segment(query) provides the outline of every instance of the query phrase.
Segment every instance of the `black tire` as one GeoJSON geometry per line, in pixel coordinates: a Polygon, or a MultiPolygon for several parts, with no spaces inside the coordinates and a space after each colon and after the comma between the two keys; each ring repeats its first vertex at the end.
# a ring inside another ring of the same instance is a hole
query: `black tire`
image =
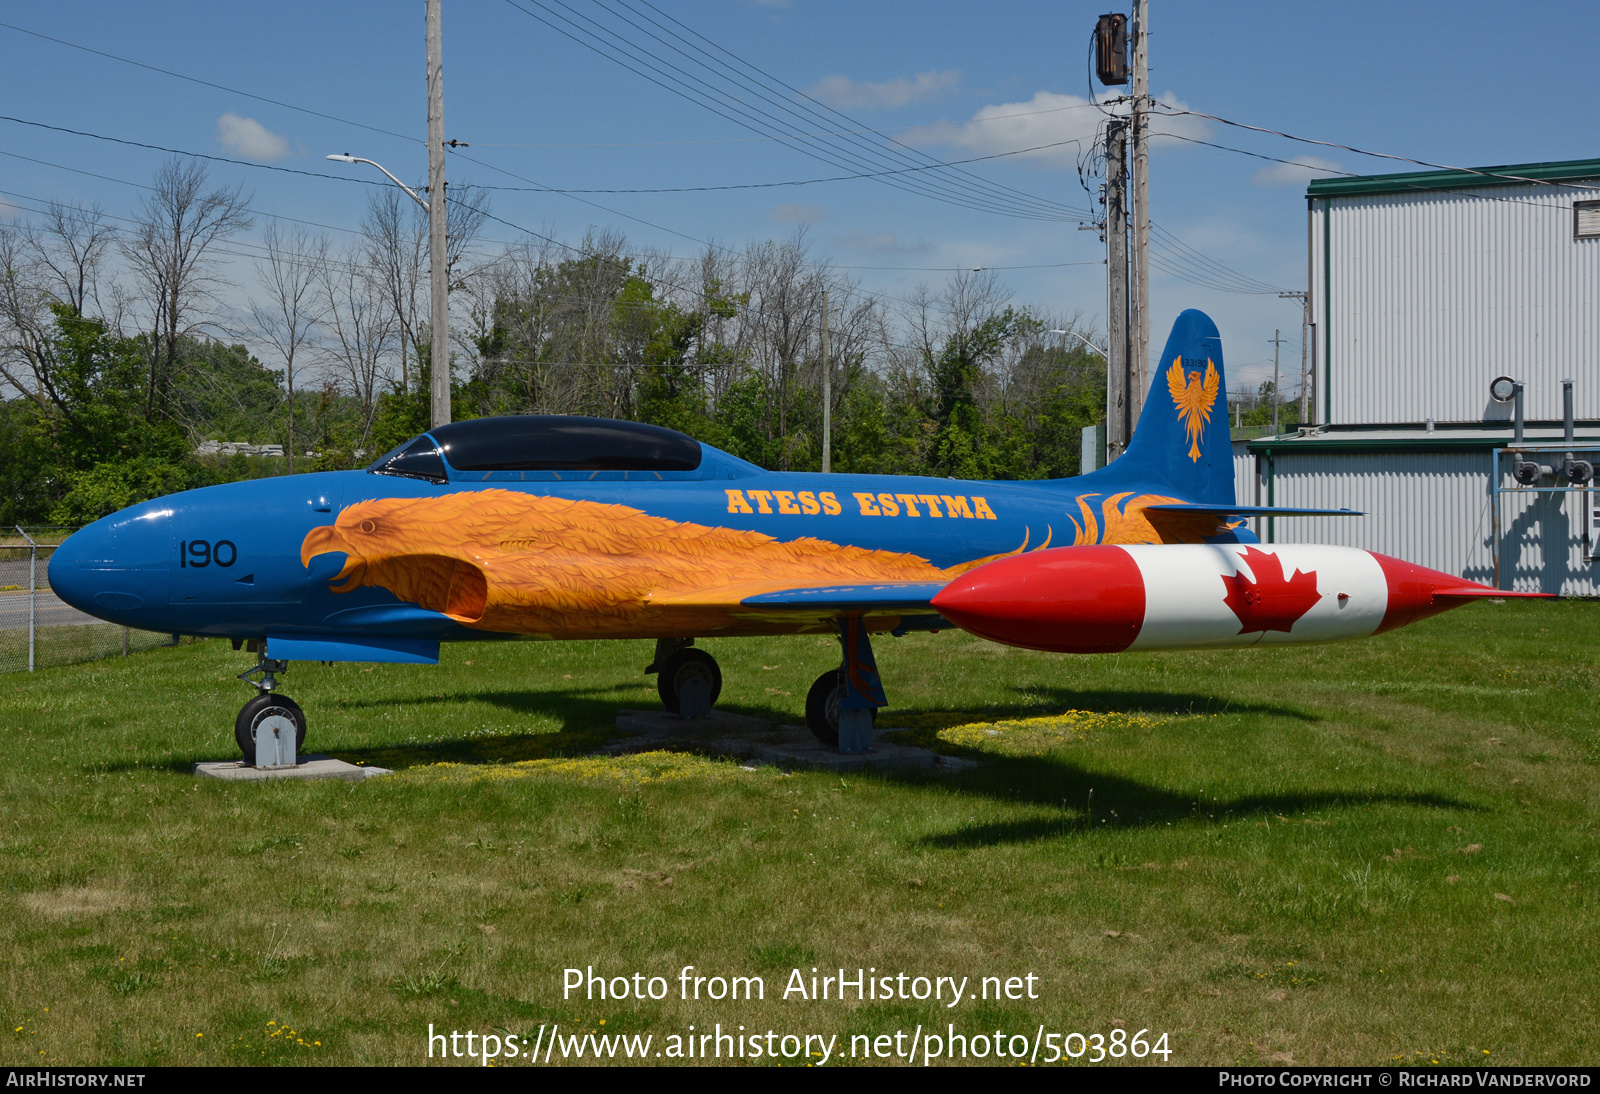
{"type": "MultiPolygon", "coordinates": [[[[821,743],[837,749],[839,741],[839,713],[844,691],[843,668],[827,671],[817,678],[808,692],[806,703],[806,725],[821,743]]],[[[873,707],[871,715],[874,726],[877,720],[877,709],[873,707]]]]}
{"type": "Polygon", "coordinates": [[[722,681],[719,665],[711,655],[697,648],[685,648],[677,651],[670,655],[660,667],[657,674],[658,693],[665,708],[672,713],[681,714],[679,696],[679,685],[694,676],[708,679],[709,705],[714,707],[720,693],[722,681]]]}
{"type": "Polygon", "coordinates": [[[301,754],[306,736],[306,718],[300,707],[290,698],[271,692],[263,692],[243,706],[236,720],[235,735],[246,764],[254,766],[256,759],[256,729],[267,717],[278,716],[290,718],[296,726],[296,758],[301,754]]]}

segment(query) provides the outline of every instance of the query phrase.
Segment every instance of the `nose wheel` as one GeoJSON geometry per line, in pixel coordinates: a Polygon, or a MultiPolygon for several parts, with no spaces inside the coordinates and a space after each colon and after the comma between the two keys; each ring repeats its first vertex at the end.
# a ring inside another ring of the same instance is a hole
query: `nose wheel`
{"type": "Polygon", "coordinates": [[[263,691],[244,705],[236,719],[235,736],[247,765],[254,765],[256,761],[256,744],[258,737],[294,732],[296,755],[302,752],[306,734],[306,720],[303,711],[293,700],[273,692],[263,691]]]}
{"type": "Polygon", "coordinates": [[[276,692],[276,677],[287,670],[288,662],[267,658],[265,650],[252,643],[252,650],[259,654],[256,667],[238,675],[239,679],[257,688],[257,695],[244,705],[236,719],[235,737],[246,764],[254,767],[257,757],[257,741],[264,738],[282,737],[292,731],[296,757],[302,752],[306,734],[306,719],[303,711],[293,700],[276,692]]]}

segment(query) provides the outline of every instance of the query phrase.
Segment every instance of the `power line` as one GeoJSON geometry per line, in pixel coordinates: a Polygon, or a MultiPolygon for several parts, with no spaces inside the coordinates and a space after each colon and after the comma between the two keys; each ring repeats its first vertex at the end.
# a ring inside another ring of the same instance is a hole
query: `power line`
{"type": "MultiPolygon", "coordinates": [[[[786,136],[761,136],[730,138],[712,138],[665,141],[564,143],[521,143],[472,141],[472,147],[553,149],[665,147],[767,142],[836,136],[885,134],[924,129],[943,129],[952,127],[953,123],[943,121],[903,126],[835,130],[786,136]]],[[[973,118],[959,124],[976,125],[1021,117],[1097,108],[1100,103],[1088,102],[1081,104],[973,118]]]]}
{"type": "MultiPolygon", "coordinates": [[[[649,0],[635,0],[728,58],[794,96],[821,107],[829,114],[858,127],[860,123],[841,111],[820,102],[813,97],[741,58],[664,11],[649,0]]],[[[969,171],[962,170],[955,172],[989,191],[1003,191],[1042,208],[1062,208],[1060,203],[985,179],[969,171]]],[[[907,154],[918,156],[931,163],[941,162],[934,157],[890,137],[890,142],[907,154]]],[[[636,12],[638,8],[629,4],[629,0],[618,0],[636,12]]],[[[808,110],[814,117],[823,118],[824,114],[808,110]]],[[[693,45],[680,36],[673,34],[678,40],[693,45]]],[[[657,26],[666,29],[663,25],[651,20],[657,26]]]]}
{"type": "Polygon", "coordinates": [[[947,166],[1004,158],[1080,142],[1072,140],[1056,142],[976,157],[939,163],[821,178],[758,183],[727,184],[681,187],[585,189],[579,188],[513,187],[482,185],[481,189],[526,192],[556,192],[568,194],[652,194],[705,192],[806,186],[815,184],[880,178],[916,172],[940,169],[947,166]]]}
{"type": "Polygon", "coordinates": [[[1344,144],[1299,136],[1268,128],[1235,121],[1207,113],[1187,109],[1179,110],[1165,109],[1160,112],[1165,116],[1187,115],[1205,118],[1220,124],[1276,136],[1296,142],[1338,149],[1365,156],[1388,159],[1446,171],[1477,175],[1487,178],[1562,188],[1583,189],[1591,188],[1553,180],[1538,179],[1482,169],[1435,163],[1401,155],[1367,150],[1344,144]]]}
{"type": "MultiPolygon", "coordinates": [[[[792,123],[773,113],[773,109],[801,120],[805,114],[745,78],[734,79],[691,57],[687,60],[705,70],[708,78],[693,76],[677,65],[558,0],[551,1],[574,16],[563,15],[543,0],[528,0],[540,11],[534,11],[515,0],[506,0],[512,7],[573,41],[678,96],[758,134],[794,137],[796,150],[838,168],[879,170],[898,161],[902,166],[909,162],[904,155],[856,139],[849,148],[833,142],[801,138],[792,131],[792,123]],[[755,105],[717,85],[717,81],[733,85],[761,100],[766,106],[755,105]]],[[[1028,197],[1029,205],[962,180],[890,178],[884,183],[932,199],[1000,215],[1028,218],[1064,219],[1065,209],[1028,197]]],[[[646,36],[673,48],[651,32],[645,31],[646,36]]]]}
{"type": "Polygon", "coordinates": [[[368,131],[422,144],[421,139],[325,113],[187,75],[86,46],[0,21],[0,27],[126,64],[195,84],[212,88],[286,109],[363,129],[368,131]]]}

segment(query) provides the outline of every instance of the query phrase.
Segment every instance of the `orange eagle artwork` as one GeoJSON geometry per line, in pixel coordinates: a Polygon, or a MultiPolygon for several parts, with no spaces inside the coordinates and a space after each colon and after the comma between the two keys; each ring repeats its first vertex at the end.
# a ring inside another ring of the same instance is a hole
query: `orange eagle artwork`
{"type": "Polygon", "coordinates": [[[1175,358],[1167,374],[1167,384],[1180,420],[1185,426],[1190,445],[1188,456],[1197,463],[1201,455],[1199,442],[1214,406],[1220,386],[1220,376],[1213,362],[1208,359],[1206,372],[1203,379],[1198,371],[1191,371],[1185,377],[1180,358],[1175,358]]]}

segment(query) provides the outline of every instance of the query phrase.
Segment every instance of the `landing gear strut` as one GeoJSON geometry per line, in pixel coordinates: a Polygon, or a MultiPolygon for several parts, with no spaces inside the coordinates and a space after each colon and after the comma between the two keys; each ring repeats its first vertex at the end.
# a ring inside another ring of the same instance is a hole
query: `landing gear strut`
{"type": "Polygon", "coordinates": [[[722,681],[719,665],[711,655],[702,650],[692,648],[693,639],[657,639],[655,658],[644,672],[657,674],[658,694],[667,710],[688,719],[702,719],[708,716],[719,695],[722,681]]]}
{"type": "Polygon", "coordinates": [[[869,636],[859,617],[840,620],[840,637],[844,655],[842,667],[824,673],[814,683],[808,693],[806,705],[807,726],[820,741],[845,753],[867,752],[871,749],[878,708],[887,704],[871,649],[869,636]]]}
{"type": "Polygon", "coordinates": [[[306,719],[302,710],[293,700],[276,693],[276,677],[287,670],[287,662],[268,659],[264,652],[259,653],[257,667],[240,674],[238,678],[257,688],[257,695],[244,705],[236,719],[235,736],[246,764],[254,766],[257,761],[257,742],[270,736],[285,737],[292,732],[294,737],[294,753],[297,758],[303,749],[306,733],[306,719]],[[251,678],[260,673],[260,681],[251,678]]]}

